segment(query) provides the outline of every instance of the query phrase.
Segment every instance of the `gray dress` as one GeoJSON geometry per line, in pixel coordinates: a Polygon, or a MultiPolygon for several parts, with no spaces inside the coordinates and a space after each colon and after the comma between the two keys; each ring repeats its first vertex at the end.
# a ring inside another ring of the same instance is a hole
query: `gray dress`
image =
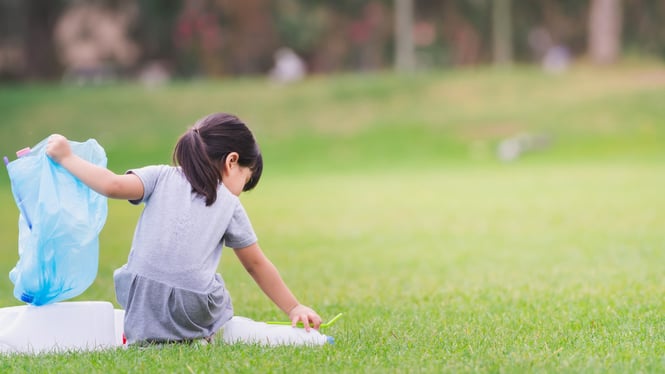
{"type": "Polygon", "coordinates": [[[140,177],[144,187],[144,197],[132,204],[146,204],[136,227],[127,264],[116,270],[114,276],[117,301],[125,310],[124,331],[129,344],[140,342],[165,342],[189,340],[211,336],[234,315],[230,296],[220,275],[216,273],[223,246],[239,249],[255,243],[257,239],[247,215],[238,198],[220,184],[217,199],[213,205],[206,207],[204,198],[191,192],[191,187],[178,167],[158,165],[128,171],[140,177]]]}

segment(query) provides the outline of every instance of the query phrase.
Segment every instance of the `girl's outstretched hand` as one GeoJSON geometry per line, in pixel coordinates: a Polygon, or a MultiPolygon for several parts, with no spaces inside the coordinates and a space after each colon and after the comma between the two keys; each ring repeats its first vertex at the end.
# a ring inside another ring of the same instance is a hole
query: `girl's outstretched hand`
{"type": "Polygon", "coordinates": [[[69,143],[65,137],[61,135],[57,134],[52,134],[48,139],[46,147],[46,154],[54,160],[55,162],[60,163],[67,157],[72,153],[69,143]]]}
{"type": "Polygon", "coordinates": [[[321,318],[313,309],[301,304],[299,304],[288,312],[291,321],[292,327],[296,327],[298,322],[302,322],[304,327],[306,331],[310,331],[312,327],[318,330],[322,322],[321,318]]]}

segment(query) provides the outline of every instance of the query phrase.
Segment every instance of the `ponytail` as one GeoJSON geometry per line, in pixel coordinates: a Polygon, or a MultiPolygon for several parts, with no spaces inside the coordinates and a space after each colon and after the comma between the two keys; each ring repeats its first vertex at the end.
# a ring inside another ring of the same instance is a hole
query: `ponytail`
{"type": "Polygon", "coordinates": [[[177,165],[179,164],[186,178],[190,183],[192,187],[192,191],[205,197],[207,206],[211,205],[216,199],[217,187],[220,181],[220,177],[218,169],[213,165],[206,151],[205,146],[197,131],[191,129],[181,136],[176,145],[173,156],[173,162],[177,165]]]}

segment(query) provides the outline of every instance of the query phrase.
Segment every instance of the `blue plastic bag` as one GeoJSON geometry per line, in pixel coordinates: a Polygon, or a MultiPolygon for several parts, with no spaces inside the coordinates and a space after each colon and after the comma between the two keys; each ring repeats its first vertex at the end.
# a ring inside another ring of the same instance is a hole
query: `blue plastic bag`
{"type": "MultiPolygon", "coordinates": [[[[18,225],[19,231],[18,245],[19,259],[15,267],[10,271],[9,276],[14,285],[14,296],[21,301],[38,306],[65,300],[79,295],[91,285],[97,274],[99,249],[98,236],[105,223],[107,212],[107,199],[86,186],[65,169],[47,156],[45,150],[47,138],[34,147],[30,153],[7,164],[13,194],[20,212],[18,225]]],[[[103,149],[94,139],[83,142],[70,142],[73,153],[99,166],[106,166],[107,159],[103,149]]]]}

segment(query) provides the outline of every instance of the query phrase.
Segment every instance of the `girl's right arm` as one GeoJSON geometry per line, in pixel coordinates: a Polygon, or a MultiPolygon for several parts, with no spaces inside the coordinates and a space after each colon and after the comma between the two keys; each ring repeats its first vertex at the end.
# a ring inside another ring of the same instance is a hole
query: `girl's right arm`
{"type": "Polygon", "coordinates": [[[79,157],[72,152],[69,143],[65,137],[61,135],[55,134],[49,137],[46,147],[46,152],[48,156],[61,165],[76,177],[82,182],[95,191],[107,197],[120,199],[133,200],[138,200],[142,198],[144,191],[142,182],[136,175],[132,174],[118,175],[107,169],[91,163],[79,157]]]}
{"type": "Polygon", "coordinates": [[[304,305],[300,304],[284,282],[275,266],[272,263],[263,253],[257,243],[255,243],[247,247],[233,250],[245,268],[263,291],[276,305],[288,315],[294,328],[299,321],[303,323],[305,329],[309,331],[311,327],[318,329],[322,321],[319,315],[312,309],[304,305]]]}

